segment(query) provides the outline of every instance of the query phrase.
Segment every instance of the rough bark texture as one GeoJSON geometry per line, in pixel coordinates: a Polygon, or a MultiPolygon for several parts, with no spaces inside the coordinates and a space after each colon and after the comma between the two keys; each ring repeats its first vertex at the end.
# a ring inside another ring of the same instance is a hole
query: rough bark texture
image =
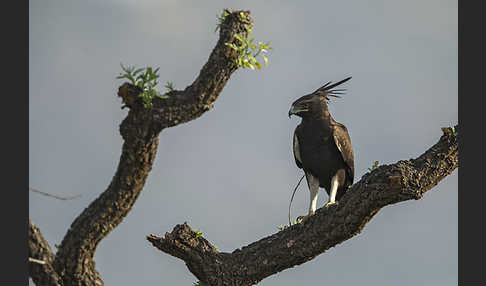
{"type": "Polygon", "coordinates": [[[49,286],[54,285],[60,285],[60,277],[55,271],[52,263],[54,259],[54,255],[51,250],[48,244],[44,239],[40,231],[33,223],[29,218],[29,238],[28,242],[29,252],[29,258],[33,258],[44,262],[44,264],[33,262],[29,262],[29,274],[33,280],[36,285],[45,285],[49,286]]]}
{"type": "Polygon", "coordinates": [[[152,109],[145,109],[139,96],[141,89],[125,82],[119,89],[118,94],[129,109],[129,113],[120,126],[120,132],[124,140],[120,160],[115,174],[108,188],[75,219],[60,245],[56,254],[52,254],[47,242],[43,240],[39,230],[31,223],[31,229],[29,233],[29,253],[34,258],[48,261],[45,265],[31,265],[30,276],[37,285],[103,285],[102,278],[95,268],[94,253],[100,241],[121,222],[131,209],[142,190],[155,158],[158,144],[158,135],[165,128],[170,127],[196,119],[211,108],[231,75],[238,68],[234,63],[237,53],[224,43],[235,43],[235,34],[246,35],[245,25],[253,25],[248,11],[230,11],[221,24],[219,39],[208,60],[193,83],[182,91],[171,91],[168,99],[154,98],[152,109]],[[241,13],[246,14],[242,18],[241,13]]]}
{"type": "Polygon", "coordinates": [[[338,205],[320,209],[304,223],[294,225],[282,231],[229,253],[218,252],[215,247],[202,237],[198,237],[186,223],[176,226],[171,233],[166,233],[163,238],[151,234],[147,238],[155,247],[184,261],[191,272],[206,285],[216,286],[225,285],[252,285],[273,274],[306,262],[323,253],[328,249],[358,234],[379,210],[385,206],[403,201],[422,198],[425,192],[429,190],[458,167],[458,125],[453,128],[443,128],[444,133],[438,142],[418,158],[381,166],[371,172],[366,174],[343,196],[338,205]]]}

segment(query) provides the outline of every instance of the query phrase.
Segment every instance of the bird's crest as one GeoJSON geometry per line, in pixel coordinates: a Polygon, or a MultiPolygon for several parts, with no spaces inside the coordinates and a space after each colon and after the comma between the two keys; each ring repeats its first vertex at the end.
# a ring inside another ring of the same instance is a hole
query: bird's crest
{"type": "Polygon", "coordinates": [[[353,77],[348,77],[336,83],[332,84],[331,85],[332,82],[330,81],[326,83],[326,84],[315,91],[311,94],[314,94],[322,96],[328,101],[330,100],[329,96],[340,98],[342,97],[338,95],[342,95],[347,90],[345,89],[332,89],[335,87],[351,79],[353,77]]]}

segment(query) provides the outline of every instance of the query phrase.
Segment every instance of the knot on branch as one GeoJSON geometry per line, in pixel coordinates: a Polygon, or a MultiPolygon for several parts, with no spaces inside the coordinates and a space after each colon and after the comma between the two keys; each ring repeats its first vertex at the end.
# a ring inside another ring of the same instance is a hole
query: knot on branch
{"type": "Polygon", "coordinates": [[[182,259],[190,258],[194,259],[198,256],[214,255],[218,253],[217,249],[204,238],[200,232],[192,230],[187,223],[176,225],[171,233],[166,233],[164,237],[159,237],[153,234],[147,235],[147,240],[151,242],[156,247],[162,250],[173,254],[182,259]]]}
{"type": "Polygon", "coordinates": [[[142,92],[141,88],[138,87],[129,83],[126,82],[119,87],[117,95],[122,98],[123,105],[122,108],[128,107],[131,108],[137,98],[142,92]]]}

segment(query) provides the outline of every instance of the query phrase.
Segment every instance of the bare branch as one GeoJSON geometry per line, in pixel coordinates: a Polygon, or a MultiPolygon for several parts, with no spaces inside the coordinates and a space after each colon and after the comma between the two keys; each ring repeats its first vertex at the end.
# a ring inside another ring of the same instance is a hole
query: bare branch
{"type": "Polygon", "coordinates": [[[72,224],[59,247],[54,264],[56,271],[62,274],[63,285],[103,285],[101,275],[96,271],[93,259],[96,248],[100,241],[111,231],[118,226],[132,208],[144,186],[145,182],[154,162],[158,145],[158,135],[163,129],[196,119],[211,108],[231,75],[238,67],[233,63],[238,54],[224,43],[235,41],[235,34],[246,35],[245,25],[252,25],[249,12],[241,11],[235,11],[226,16],[220,27],[220,37],[207,62],[203,67],[195,81],[183,91],[171,91],[167,99],[154,98],[152,109],[145,109],[138,95],[142,91],[137,87],[125,82],[119,89],[118,94],[129,109],[129,113],[120,126],[120,132],[124,140],[121,157],[115,174],[108,188],[81,213],[72,224]],[[240,17],[241,13],[245,13],[246,17],[240,17]]]}
{"type": "Polygon", "coordinates": [[[36,285],[61,285],[59,276],[54,269],[52,263],[54,259],[54,255],[51,250],[47,242],[43,237],[40,231],[29,218],[29,238],[28,242],[29,252],[29,274],[36,285]]]}
{"type": "Polygon", "coordinates": [[[422,198],[425,192],[432,188],[458,167],[458,125],[453,128],[443,128],[444,133],[437,143],[416,159],[400,161],[394,164],[381,166],[371,172],[364,175],[359,182],[355,183],[342,198],[338,205],[320,209],[304,223],[291,226],[275,234],[229,253],[219,253],[216,248],[203,238],[198,238],[187,224],[177,225],[171,233],[166,233],[164,238],[150,235],[146,239],[160,250],[185,261],[189,270],[206,285],[218,286],[223,285],[252,285],[271,275],[288,268],[307,262],[328,249],[358,234],[380,209],[385,206],[403,201],[422,198]]]}
{"type": "Polygon", "coordinates": [[[37,263],[43,265],[47,263],[45,261],[36,259],[29,257],[28,260],[30,262],[37,263]]]}
{"type": "Polygon", "coordinates": [[[29,190],[33,192],[34,192],[50,197],[55,198],[61,200],[70,200],[81,197],[81,194],[69,197],[62,197],[48,193],[40,191],[40,190],[35,189],[31,187],[29,187],[29,190]]]}

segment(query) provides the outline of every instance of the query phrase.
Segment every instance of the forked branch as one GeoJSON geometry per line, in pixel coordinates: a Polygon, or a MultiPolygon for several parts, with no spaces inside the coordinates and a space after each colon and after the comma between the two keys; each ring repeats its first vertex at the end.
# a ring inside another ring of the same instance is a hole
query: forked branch
{"type": "Polygon", "coordinates": [[[54,256],[47,242],[43,237],[39,230],[29,218],[29,238],[28,243],[29,249],[29,274],[36,285],[49,285],[47,286],[61,285],[61,281],[59,276],[55,270],[52,264],[54,256]]]}
{"type": "MultiPolygon", "coordinates": [[[[166,99],[155,98],[151,109],[145,108],[139,96],[141,89],[126,82],[118,89],[118,94],[129,109],[129,113],[120,126],[120,132],[124,140],[120,160],[115,174],[108,188],[96,199],[75,219],[61,243],[55,257],[49,252],[41,251],[49,263],[32,266],[31,276],[34,281],[48,281],[43,278],[51,272],[46,267],[54,267],[62,285],[104,285],[100,274],[96,271],[93,257],[99,242],[118,226],[132,208],[143,188],[154,161],[158,145],[158,135],[163,129],[196,119],[211,108],[234,71],[238,68],[235,64],[238,53],[224,43],[235,43],[235,35],[246,35],[248,27],[253,25],[248,11],[228,11],[219,27],[219,39],[208,60],[193,83],[183,90],[170,91],[166,99]]],[[[39,238],[41,233],[33,228],[29,236],[33,242],[40,241],[40,245],[44,244],[39,238]]],[[[36,255],[35,243],[28,245],[34,259],[42,258],[36,255]]]]}

